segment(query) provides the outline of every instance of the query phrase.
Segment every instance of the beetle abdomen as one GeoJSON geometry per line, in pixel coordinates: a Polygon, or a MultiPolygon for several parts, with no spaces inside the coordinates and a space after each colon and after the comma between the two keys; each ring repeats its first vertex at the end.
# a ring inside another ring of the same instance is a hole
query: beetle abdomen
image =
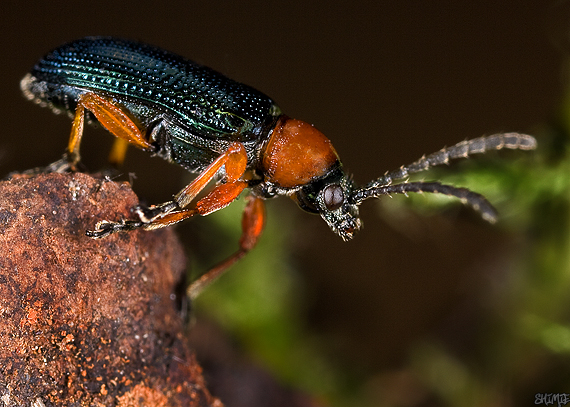
{"type": "Polygon", "coordinates": [[[81,92],[90,91],[104,93],[117,98],[148,105],[166,113],[172,120],[192,134],[210,137],[218,137],[230,134],[239,134],[238,138],[244,141],[256,139],[263,125],[271,118],[279,114],[279,110],[271,99],[262,93],[246,85],[236,82],[209,68],[185,59],[175,54],[144,44],[119,39],[100,37],[91,37],[72,42],[55,49],[38,62],[30,74],[22,81],[22,88],[29,98],[51,105],[56,110],[74,110],[75,101],[81,92]]]}

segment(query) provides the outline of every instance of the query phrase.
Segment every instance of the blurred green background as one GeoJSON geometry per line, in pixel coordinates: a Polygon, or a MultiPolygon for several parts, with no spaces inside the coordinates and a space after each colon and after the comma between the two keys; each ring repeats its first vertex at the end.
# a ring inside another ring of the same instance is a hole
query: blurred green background
{"type": "MultiPolygon", "coordinates": [[[[287,198],[268,202],[267,232],[254,252],[193,303],[189,332],[213,389],[228,406],[255,405],[246,393],[223,389],[214,365],[232,367],[234,383],[258,384],[257,393],[266,392],[261,380],[241,381],[240,368],[253,366],[273,376],[282,386],[300,391],[319,406],[514,406],[534,404],[536,393],[570,393],[570,347],[569,178],[568,135],[570,123],[567,58],[570,53],[570,8],[566,2],[424,1],[282,2],[241,1],[232,3],[180,1],[162,3],[127,0],[122,2],[10,2],[3,4],[0,44],[2,48],[0,166],[3,174],[46,164],[60,157],[66,144],[71,122],[25,101],[18,88],[19,81],[41,55],[64,42],[87,35],[113,35],[146,41],[206,64],[273,97],[288,115],[313,123],[329,137],[356,181],[362,183],[460,140],[501,131],[519,131],[537,135],[540,149],[533,153],[505,151],[467,160],[420,175],[416,179],[436,179],[473,189],[488,196],[502,216],[498,225],[489,225],[455,201],[425,196],[388,198],[362,206],[364,229],[352,242],[344,243],[318,218],[301,212],[287,198]]],[[[236,248],[243,200],[214,215],[179,225],[178,230],[186,243],[192,275],[201,273],[236,248]]],[[[125,177],[134,172],[134,189],[151,204],[167,200],[191,178],[181,170],[137,151],[131,151],[124,166],[125,177]]],[[[112,140],[103,130],[87,129],[82,151],[87,167],[94,171],[102,167],[112,140]]],[[[264,405],[280,405],[274,399],[264,405]]]]}

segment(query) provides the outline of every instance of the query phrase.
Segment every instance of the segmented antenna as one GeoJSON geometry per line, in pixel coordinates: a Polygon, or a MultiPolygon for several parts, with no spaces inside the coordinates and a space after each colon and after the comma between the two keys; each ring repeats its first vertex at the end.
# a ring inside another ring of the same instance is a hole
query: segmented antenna
{"type": "Polygon", "coordinates": [[[396,170],[388,172],[383,176],[369,183],[364,189],[388,185],[392,184],[394,181],[408,178],[412,174],[427,170],[432,167],[445,164],[449,164],[450,160],[468,157],[475,154],[481,154],[493,150],[500,150],[504,148],[513,149],[530,150],[535,149],[537,144],[535,138],[529,135],[516,133],[500,133],[492,135],[481,137],[461,142],[451,147],[445,147],[439,151],[421,158],[415,162],[407,166],[403,166],[396,170]]]}
{"type": "Polygon", "coordinates": [[[408,178],[412,174],[424,171],[437,165],[448,164],[452,159],[466,158],[474,154],[481,154],[491,150],[499,150],[505,148],[512,149],[531,150],[536,148],[536,141],[533,136],[516,133],[500,133],[489,136],[478,138],[461,142],[451,147],[444,148],[437,152],[421,158],[408,166],[403,166],[396,170],[388,172],[383,176],[371,182],[362,188],[354,190],[349,199],[349,203],[357,205],[370,198],[377,198],[384,195],[415,193],[434,193],[457,197],[465,204],[470,206],[479,213],[486,220],[493,223],[497,220],[497,211],[488,201],[485,197],[466,188],[461,188],[435,182],[407,182],[396,184],[392,182],[408,178]]]}
{"type": "Polygon", "coordinates": [[[359,194],[359,202],[369,198],[375,198],[383,195],[417,193],[433,193],[446,195],[456,197],[460,199],[462,203],[470,206],[476,211],[480,213],[484,220],[494,224],[498,218],[498,214],[496,210],[488,200],[482,195],[465,188],[459,188],[437,182],[411,182],[382,186],[372,189],[362,190],[359,194]]]}

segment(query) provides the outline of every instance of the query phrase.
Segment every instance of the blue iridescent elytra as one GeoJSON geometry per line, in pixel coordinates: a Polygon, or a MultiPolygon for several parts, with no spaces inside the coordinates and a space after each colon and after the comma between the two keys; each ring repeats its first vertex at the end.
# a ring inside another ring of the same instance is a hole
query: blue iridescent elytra
{"type": "MultiPolygon", "coordinates": [[[[131,117],[143,132],[152,133],[154,140],[158,140],[155,153],[192,171],[200,171],[224,150],[231,141],[243,142],[251,162],[262,138],[275,123],[281,112],[271,98],[248,86],[232,80],[211,69],[164,50],[148,45],[120,39],[101,37],[90,37],[65,44],[52,51],[40,60],[22,82],[24,94],[38,103],[50,106],[55,112],[65,112],[73,117],[78,98],[82,93],[95,91],[99,94],[112,97],[130,113],[131,117]]],[[[93,121],[92,114],[87,115],[93,121]]]]}

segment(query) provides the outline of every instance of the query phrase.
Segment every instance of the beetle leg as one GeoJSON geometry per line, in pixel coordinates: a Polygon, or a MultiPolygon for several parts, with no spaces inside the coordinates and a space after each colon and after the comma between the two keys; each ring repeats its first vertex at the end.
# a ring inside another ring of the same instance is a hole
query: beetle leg
{"type": "Polygon", "coordinates": [[[100,222],[96,225],[96,230],[86,232],[89,237],[100,238],[116,232],[143,228],[149,230],[165,227],[179,222],[195,215],[206,215],[223,208],[233,202],[248,185],[246,181],[239,180],[246,170],[247,156],[244,146],[238,142],[231,143],[228,149],[213,162],[186,187],[175,196],[174,200],[148,208],[137,207],[136,211],[139,217],[139,221],[132,221],[110,222],[106,221],[100,222]],[[188,209],[184,209],[207,185],[216,175],[222,167],[225,167],[225,183],[215,186],[213,190],[197,202],[195,207],[188,209]]]}
{"type": "Polygon", "coordinates": [[[146,229],[153,229],[167,226],[197,214],[204,216],[228,205],[235,200],[247,185],[247,183],[239,180],[246,170],[247,162],[247,155],[243,144],[234,141],[224,153],[215,160],[186,187],[177,194],[172,201],[148,208],[138,208],[137,212],[141,220],[147,224],[146,229]],[[187,207],[216,175],[225,166],[225,179],[226,183],[217,185],[208,195],[197,202],[196,207],[190,210],[179,210],[187,207]]]}
{"type": "Polygon", "coordinates": [[[72,127],[67,149],[67,156],[68,160],[72,166],[75,166],[80,160],[79,148],[84,129],[85,115],[85,107],[81,102],[81,98],[80,98],[77,105],[74,120],[73,119],[72,127]]]}
{"type": "Polygon", "coordinates": [[[248,195],[248,201],[243,213],[242,220],[242,234],[239,244],[239,249],[229,257],[209,270],[187,288],[187,295],[191,300],[197,297],[202,291],[205,288],[213,282],[235,263],[243,257],[256,245],[263,230],[265,221],[265,206],[263,200],[248,195]]]}
{"type": "Polygon", "coordinates": [[[248,185],[246,181],[237,181],[233,183],[220,184],[203,198],[197,202],[195,207],[190,209],[175,210],[176,206],[174,201],[166,203],[157,207],[145,209],[137,208],[137,213],[141,219],[142,227],[147,230],[155,229],[169,226],[182,221],[196,215],[200,215],[204,216],[225,207],[235,200],[239,195],[248,185]]]}
{"type": "Polygon", "coordinates": [[[111,151],[109,155],[108,160],[112,165],[116,166],[120,166],[124,161],[129,143],[128,141],[122,138],[116,138],[113,144],[111,151]]]}
{"type": "MultiPolygon", "coordinates": [[[[76,164],[80,161],[80,155],[79,150],[81,139],[83,134],[86,110],[90,111],[107,130],[120,139],[124,140],[144,150],[148,150],[152,149],[152,144],[146,140],[142,132],[132,120],[129,116],[124,113],[119,106],[115,105],[110,98],[105,98],[91,92],[88,92],[81,95],[78,99],[65,159],[67,160],[68,167],[75,168],[76,164]]],[[[112,156],[118,163],[124,158],[125,150],[124,145],[122,153],[120,147],[113,147],[112,156]]]]}
{"type": "Polygon", "coordinates": [[[227,183],[232,183],[237,181],[245,173],[247,164],[247,155],[243,144],[234,141],[222,155],[221,155],[211,164],[190,184],[175,196],[174,201],[182,208],[188,205],[206,186],[215,176],[218,171],[225,165],[225,179],[227,183]]]}
{"type": "Polygon", "coordinates": [[[75,172],[77,163],[80,161],[79,148],[81,139],[83,134],[85,117],[85,108],[81,101],[82,95],[78,101],[73,122],[69,141],[66,153],[62,159],[51,164],[46,168],[47,172],[63,172],[71,168],[75,172]]]}

